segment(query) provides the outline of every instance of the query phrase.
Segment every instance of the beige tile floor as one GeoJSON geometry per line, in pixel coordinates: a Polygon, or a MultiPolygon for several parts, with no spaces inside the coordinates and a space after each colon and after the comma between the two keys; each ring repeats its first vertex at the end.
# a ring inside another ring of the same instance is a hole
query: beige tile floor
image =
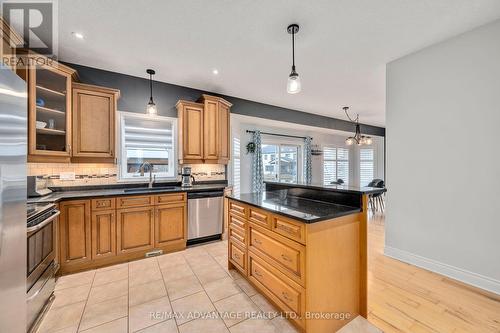
{"type": "MultiPolygon", "coordinates": [[[[144,333],[193,333],[288,333],[297,332],[293,326],[277,312],[272,305],[235,271],[227,271],[227,242],[223,241],[190,248],[184,251],[141,260],[61,277],[56,283],[55,300],[39,328],[38,333],[73,333],[77,332],[94,333],[100,332],[109,333],[139,332],[144,333]]],[[[361,318],[353,323],[356,330],[342,332],[381,332],[373,329],[361,318]]]]}

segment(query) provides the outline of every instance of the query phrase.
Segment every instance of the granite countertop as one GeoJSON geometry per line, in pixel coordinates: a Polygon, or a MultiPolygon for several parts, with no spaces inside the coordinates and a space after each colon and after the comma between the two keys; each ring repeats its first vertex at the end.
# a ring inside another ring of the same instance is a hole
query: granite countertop
{"type": "Polygon", "coordinates": [[[166,187],[162,189],[162,185],[149,189],[142,187],[137,187],[125,188],[121,187],[107,188],[96,188],[81,190],[74,190],[56,191],[48,195],[41,197],[28,198],[27,203],[55,203],[64,200],[83,199],[87,198],[112,196],[133,195],[146,195],[166,193],[185,192],[200,192],[214,190],[222,190],[228,185],[219,183],[220,184],[206,184],[194,185],[189,188],[183,188],[179,186],[171,186],[163,185],[166,187]]]}
{"type": "Polygon", "coordinates": [[[289,193],[285,190],[277,190],[275,191],[265,191],[257,193],[250,193],[235,195],[228,195],[227,197],[271,212],[280,214],[305,223],[312,223],[327,220],[361,212],[361,208],[342,205],[321,201],[286,195],[289,193]]]}
{"type": "Polygon", "coordinates": [[[281,187],[289,187],[323,190],[344,193],[365,194],[385,193],[388,190],[386,188],[366,187],[360,187],[345,185],[325,185],[317,183],[308,183],[304,182],[292,183],[274,182],[270,181],[265,181],[266,185],[267,184],[277,185],[281,187]]]}

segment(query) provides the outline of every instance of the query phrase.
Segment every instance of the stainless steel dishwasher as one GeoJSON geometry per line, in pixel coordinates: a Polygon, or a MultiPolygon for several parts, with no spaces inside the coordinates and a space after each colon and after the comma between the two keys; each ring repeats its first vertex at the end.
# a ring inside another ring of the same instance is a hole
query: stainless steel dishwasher
{"type": "Polygon", "coordinates": [[[221,238],[223,223],[223,190],[216,190],[218,191],[196,192],[188,192],[188,245],[219,239],[221,238]]]}

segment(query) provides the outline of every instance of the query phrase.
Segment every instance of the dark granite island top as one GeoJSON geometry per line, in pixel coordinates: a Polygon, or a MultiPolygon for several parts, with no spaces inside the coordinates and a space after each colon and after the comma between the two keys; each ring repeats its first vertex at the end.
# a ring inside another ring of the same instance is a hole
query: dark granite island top
{"type": "Polygon", "coordinates": [[[292,196],[287,195],[287,190],[280,190],[276,191],[266,191],[258,193],[250,193],[235,195],[230,195],[226,197],[272,212],[280,214],[305,223],[312,223],[331,219],[355,213],[360,213],[362,208],[326,202],[311,199],[292,196]]]}
{"type": "Polygon", "coordinates": [[[387,191],[386,188],[366,187],[358,187],[346,185],[325,185],[321,184],[300,182],[296,183],[287,183],[277,182],[265,181],[266,186],[266,190],[273,189],[290,188],[294,188],[311,189],[325,191],[342,193],[361,194],[370,194],[383,193],[387,191]]]}

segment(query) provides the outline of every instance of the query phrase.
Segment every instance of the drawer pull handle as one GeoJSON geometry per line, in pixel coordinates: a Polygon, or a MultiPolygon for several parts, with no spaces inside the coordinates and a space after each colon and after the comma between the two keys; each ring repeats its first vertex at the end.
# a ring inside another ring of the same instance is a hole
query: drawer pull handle
{"type": "Polygon", "coordinates": [[[292,300],[288,295],[286,292],[282,292],[282,295],[284,299],[288,302],[291,302],[292,300]]]}
{"type": "Polygon", "coordinates": [[[281,257],[284,261],[290,262],[293,260],[284,254],[282,254],[281,257]]]}
{"type": "Polygon", "coordinates": [[[259,271],[255,270],[254,273],[255,276],[262,278],[262,275],[259,271]]]}
{"type": "Polygon", "coordinates": [[[234,257],[239,260],[240,258],[240,256],[239,255],[235,253],[236,254],[233,254],[234,257]]]}
{"type": "Polygon", "coordinates": [[[262,245],[262,242],[258,239],[254,239],[254,243],[260,245],[262,245]]]}

